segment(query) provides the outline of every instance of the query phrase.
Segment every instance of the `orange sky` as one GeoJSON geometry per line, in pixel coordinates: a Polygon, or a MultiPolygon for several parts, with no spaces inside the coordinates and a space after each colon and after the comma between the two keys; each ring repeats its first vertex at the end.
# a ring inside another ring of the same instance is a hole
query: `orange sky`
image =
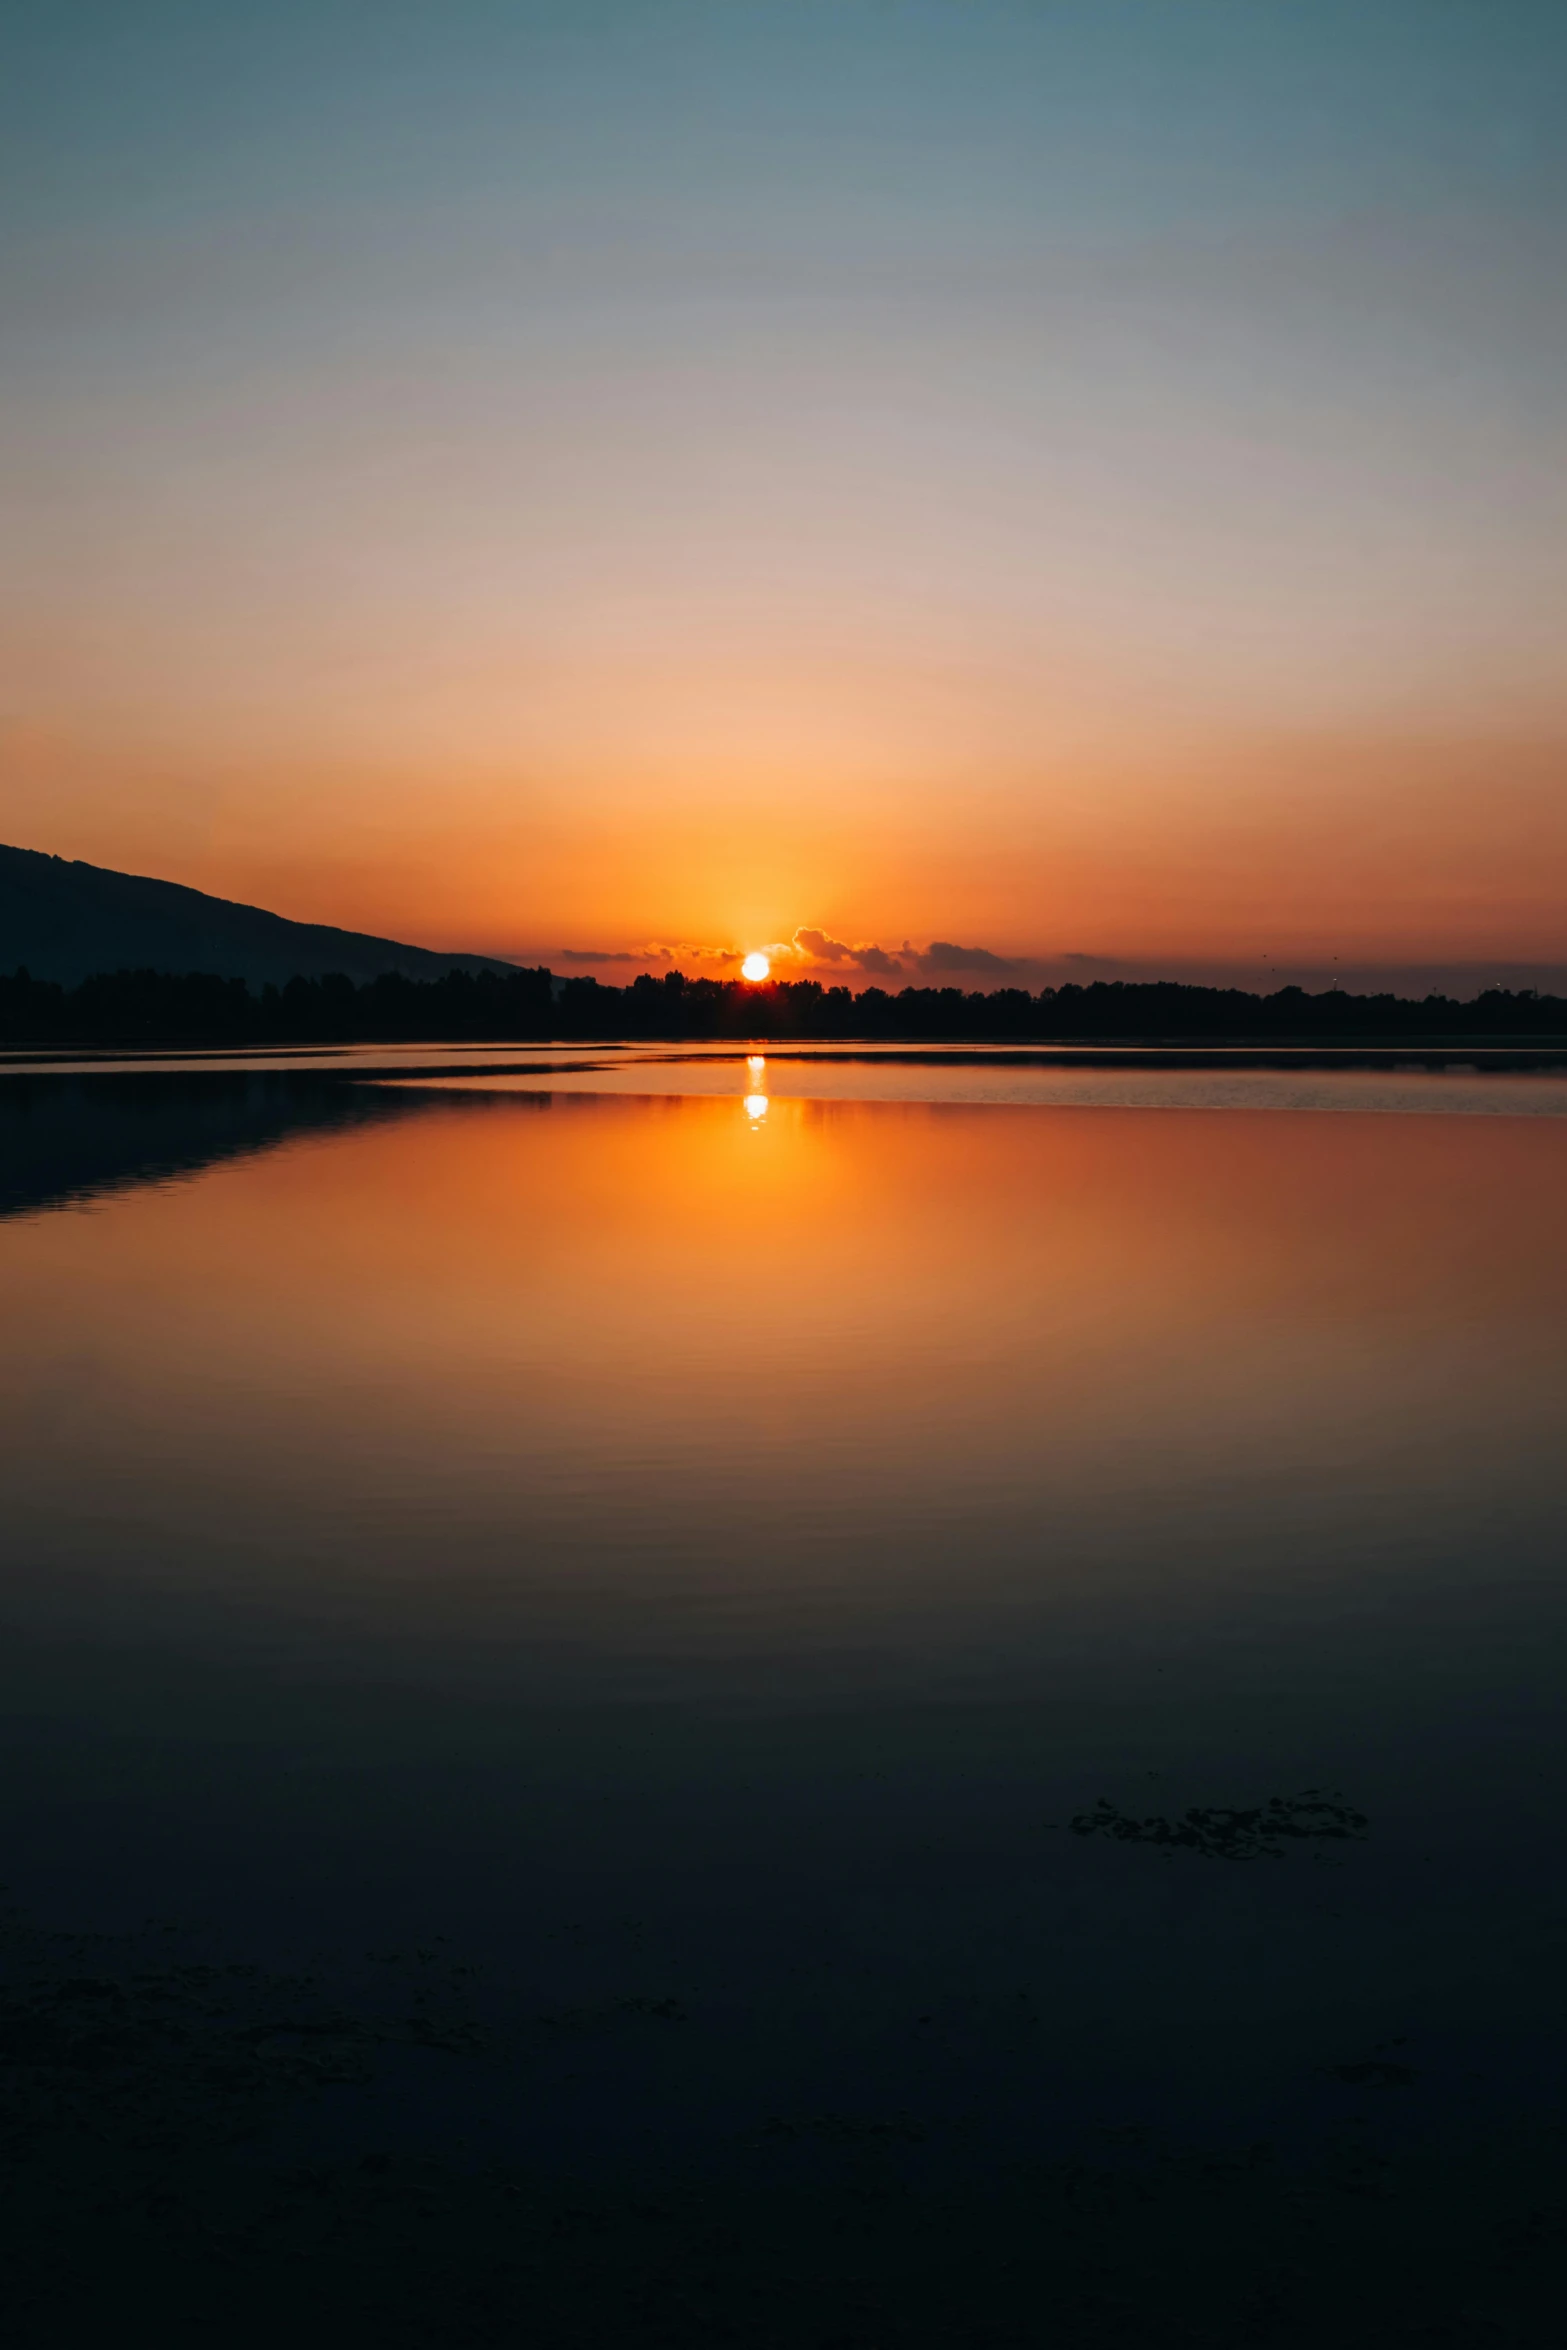
{"type": "MultiPolygon", "coordinates": [[[[1196,732],[1045,763],[947,780],[933,761],[911,780],[819,759],[789,777],[722,770],[699,781],[672,759],[651,778],[633,764],[526,790],[481,767],[430,793],[422,771],[354,767],[290,786],[291,761],[240,754],[221,783],[190,790],[150,766],[127,788],[121,759],[97,761],[69,744],[11,744],[4,779],[16,839],[96,862],[154,872],[310,919],[441,945],[555,960],[603,949],[657,968],[650,946],[690,967],[753,944],[775,947],[807,926],[851,947],[957,940],[1024,963],[1023,978],[1071,976],[1062,956],[1173,966],[1308,967],[1567,961],[1567,797],[1559,739],[1455,728],[1450,735],[1218,738],[1206,758],[1196,732]]],[[[797,965],[860,984],[879,972],[816,956],[797,965]]]]}
{"type": "MultiPolygon", "coordinates": [[[[712,11],[661,0],[578,16],[542,2],[505,25],[464,0],[434,32],[398,11],[373,55],[289,5],[192,45],[160,6],[112,59],[91,44],[96,0],[75,0],[35,30],[0,183],[11,231],[0,575],[0,837],[362,929],[620,975],[675,951],[688,966],[811,931],[900,961],[940,940],[986,951],[969,983],[1111,968],[1567,967],[1567,578],[1561,358],[1560,19],[1524,0],[1432,30],[1404,0],[1260,12],[1124,5],[1023,12],[1001,0],[712,11]]],[[[834,952],[818,967],[860,981],[879,968],[834,952]]]]}

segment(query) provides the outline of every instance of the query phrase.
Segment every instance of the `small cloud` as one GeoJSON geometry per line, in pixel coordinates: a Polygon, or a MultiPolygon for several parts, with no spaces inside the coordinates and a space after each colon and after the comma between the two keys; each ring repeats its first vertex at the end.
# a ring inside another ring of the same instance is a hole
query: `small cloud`
{"type": "Polygon", "coordinates": [[[873,942],[850,943],[835,939],[818,928],[803,927],[796,930],[792,943],[792,952],[803,959],[859,970],[874,975],[899,975],[903,967],[895,955],[873,942]]]}
{"type": "Polygon", "coordinates": [[[661,971],[676,968],[699,972],[705,965],[708,976],[738,967],[742,949],[705,946],[690,942],[670,943],[651,940],[633,950],[562,948],[554,951],[559,961],[580,966],[628,966],[635,971],[661,971]]]}
{"type": "Polygon", "coordinates": [[[733,947],[710,947],[691,942],[668,943],[650,942],[642,951],[641,960],[653,959],[683,969],[705,964],[720,968],[738,965],[745,950],[733,947]]]}
{"type": "Polygon", "coordinates": [[[966,946],[948,941],[934,940],[926,951],[916,957],[919,968],[929,973],[966,972],[1011,973],[1018,969],[1015,962],[982,947],[966,946]]]}
{"type": "Polygon", "coordinates": [[[820,929],[801,927],[795,931],[792,944],[799,953],[812,959],[834,963],[852,960],[854,951],[844,942],[831,938],[820,929]]]}
{"type": "MultiPolygon", "coordinates": [[[[922,950],[906,939],[897,949],[871,941],[846,941],[817,926],[799,926],[790,940],[757,943],[773,964],[775,978],[792,971],[803,976],[816,971],[840,984],[862,977],[882,981],[914,976],[929,981],[960,977],[1019,980],[1034,968],[986,948],[937,939],[922,950]]],[[[667,970],[678,967],[693,976],[728,977],[738,971],[745,947],[650,941],[637,949],[559,949],[559,960],[569,965],[667,970]]],[[[1085,963],[1096,958],[1067,955],[1066,962],[1085,963]]]]}

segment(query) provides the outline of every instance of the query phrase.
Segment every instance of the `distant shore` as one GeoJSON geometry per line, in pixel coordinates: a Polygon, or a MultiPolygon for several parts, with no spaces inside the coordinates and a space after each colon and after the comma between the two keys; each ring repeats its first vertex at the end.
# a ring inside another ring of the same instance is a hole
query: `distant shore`
{"type": "Polygon", "coordinates": [[[253,988],[239,977],[146,970],[106,972],[69,987],[19,971],[0,979],[0,1049],[238,1049],[304,1045],[441,1043],[558,1044],[765,1042],[865,1049],[932,1044],[1093,1051],[1192,1055],[1183,1065],[1205,1066],[1216,1053],[1231,1067],[1237,1053],[1329,1056],[1314,1065],[1390,1067],[1414,1053],[1423,1067],[1455,1055],[1477,1067],[1539,1067],[1567,1054],[1567,1000],[1529,990],[1491,989],[1468,1001],[1283,988],[1269,995],[1173,982],[1097,982],[1040,991],[907,987],[897,993],[800,981],[764,984],[643,975],[622,988],[540,969],[453,971],[424,981],[391,972],[358,983],[342,973],[253,988]]]}

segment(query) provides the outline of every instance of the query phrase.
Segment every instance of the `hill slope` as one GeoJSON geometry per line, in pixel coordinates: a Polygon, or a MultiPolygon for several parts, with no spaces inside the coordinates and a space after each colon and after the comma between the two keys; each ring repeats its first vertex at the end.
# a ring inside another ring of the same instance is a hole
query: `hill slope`
{"type": "Polygon", "coordinates": [[[360,982],[393,970],[413,979],[431,979],[452,968],[505,970],[511,967],[491,957],[442,953],[328,926],[298,923],[261,909],[217,898],[179,884],[122,873],[23,849],[0,845],[0,973],[26,966],[33,977],[73,984],[94,974],[128,968],[238,976],[254,984],[342,971],[360,982]]]}

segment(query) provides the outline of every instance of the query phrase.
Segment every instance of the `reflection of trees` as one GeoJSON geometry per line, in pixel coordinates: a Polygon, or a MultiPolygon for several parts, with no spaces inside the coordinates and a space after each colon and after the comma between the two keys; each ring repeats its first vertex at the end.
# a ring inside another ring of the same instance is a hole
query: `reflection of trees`
{"type": "Polygon", "coordinates": [[[86,1201],[102,1194],[190,1174],[217,1162],[274,1148],[297,1135],[381,1123],[415,1114],[424,1105],[416,1095],[322,1079],[252,1071],[190,1074],[11,1076],[0,1082],[0,1215],[9,1216],[86,1201]]]}

